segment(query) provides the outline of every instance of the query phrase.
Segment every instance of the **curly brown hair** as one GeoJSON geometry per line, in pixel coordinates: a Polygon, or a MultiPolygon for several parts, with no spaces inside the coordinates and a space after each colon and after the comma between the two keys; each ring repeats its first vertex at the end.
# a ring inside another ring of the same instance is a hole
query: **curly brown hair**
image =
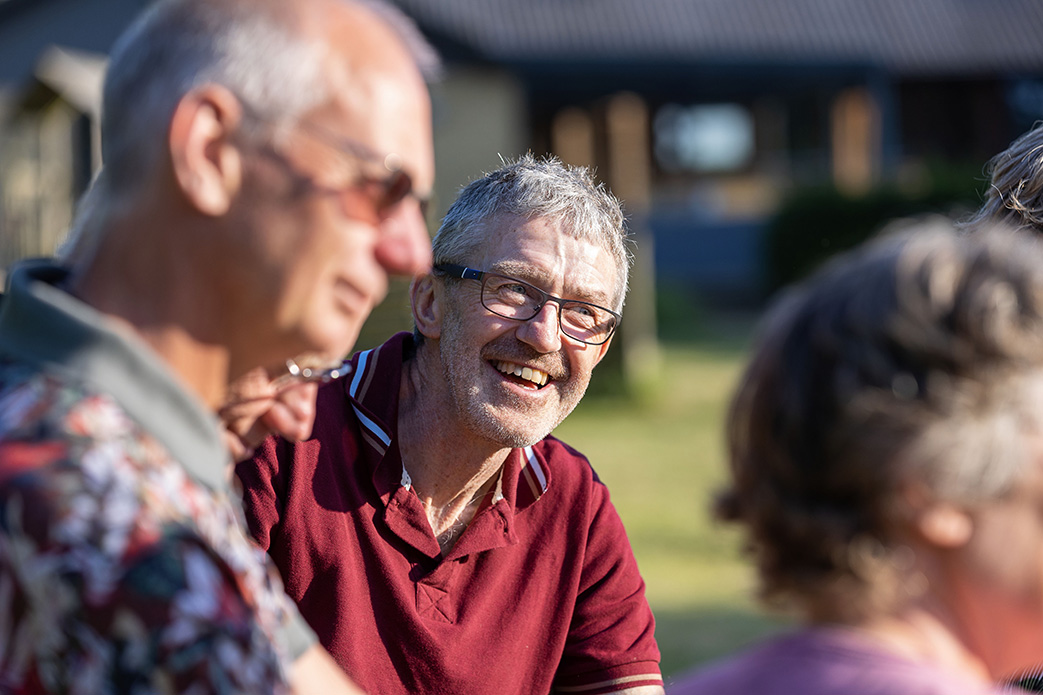
{"type": "Polygon", "coordinates": [[[899,541],[895,532],[902,510],[896,491],[906,481],[919,481],[939,499],[970,505],[1002,496],[1016,482],[1025,462],[1022,432],[1037,425],[1043,402],[1025,375],[1043,370],[1043,249],[1033,236],[1006,229],[988,229],[969,235],[958,233],[951,223],[934,221],[876,241],[836,261],[786,297],[770,312],[731,407],[728,426],[732,483],[717,500],[717,515],[746,525],[749,548],[759,569],[762,596],[768,603],[795,606],[811,621],[852,621],[896,609],[906,597],[913,552],[899,541]]]}

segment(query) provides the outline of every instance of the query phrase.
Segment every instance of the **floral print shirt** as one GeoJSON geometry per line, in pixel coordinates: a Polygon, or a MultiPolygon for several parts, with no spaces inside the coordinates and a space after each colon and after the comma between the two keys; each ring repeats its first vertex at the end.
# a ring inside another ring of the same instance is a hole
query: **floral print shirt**
{"type": "MultiPolygon", "coordinates": [[[[17,358],[26,326],[11,323],[7,305],[0,317],[0,693],[280,693],[288,691],[285,665],[289,660],[286,625],[300,618],[262,551],[244,536],[239,503],[233,503],[225,479],[227,459],[209,412],[187,413],[183,403],[166,411],[167,424],[141,425],[156,414],[123,405],[136,395],[159,410],[170,407],[172,387],[149,360],[134,363],[140,354],[122,362],[132,376],[111,392],[97,386],[97,367],[74,356],[67,359],[89,377],[60,369],[62,362],[31,364],[37,356],[17,358]],[[195,426],[177,420],[195,417],[213,431],[201,447],[198,437],[190,438],[207,465],[182,463],[186,446],[178,443],[195,426]],[[154,388],[137,394],[151,378],[154,388]],[[197,470],[216,469],[202,479],[197,470]]],[[[16,290],[4,303],[22,302],[16,290]]]]}
{"type": "Polygon", "coordinates": [[[0,394],[0,690],[7,692],[188,692],[199,693],[278,692],[286,679],[269,636],[279,619],[278,585],[267,576],[257,550],[244,539],[229,499],[195,483],[169,455],[106,396],[86,393],[48,378],[37,377],[6,384],[0,394]]]}

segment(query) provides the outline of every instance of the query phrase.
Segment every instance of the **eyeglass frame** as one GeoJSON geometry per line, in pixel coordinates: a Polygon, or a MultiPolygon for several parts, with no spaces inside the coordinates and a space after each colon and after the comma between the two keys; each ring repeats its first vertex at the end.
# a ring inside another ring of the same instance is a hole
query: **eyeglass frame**
{"type": "Polygon", "coordinates": [[[277,392],[305,383],[314,383],[325,384],[335,379],[351,374],[353,368],[350,360],[344,360],[338,365],[323,369],[316,369],[300,366],[293,358],[285,360],[286,372],[275,379],[271,382],[272,388],[277,392]]]}
{"type": "Polygon", "coordinates": [[[562,335],[581,343],[589,345],[603,345],[611,339],[622,320],[621,314],[594,303],[580,300],[566,299],[553,295],[530,283],[501,273],[477,270],[463,265],[448,263],[433,265],[433,270],[451,278],[473,280],[481,283],[480,301],[483,307],[491,313],[502,318],[522,322],[527,322],[538,316],[548,301],[554,302],[557,306],[558,327],[562,335]],[[485,302],[485,287],[488,277],[497,277],[516,282],[534,290],[541,298],[532,316],[525,318],[506,316],[490,308],[485,302]],[[596,342],[579,338],[568,333],[565,329],[561,313],[565,303],[589,306],[609,314],[615,321],[604,339],[596,342]]]}
{"type": "Polygon", "coordinates": [[[301,132],[310,136],[339,153],[350,156],[356,159],[380,165],[389,173],[383,178],[370,176],[363,172],[359,172],[352,187],[362,184],[379,186],[384,190],[379,200],[375,205],[379,219],[386,219],[394,208],[407,198],[416,200],[422,215],[426,221],[431,196],[421,196],[415,190],[412,178],[402,167],[402,158],[398,153],[390,152],[382,156],[364,144],[352,138],[334,133],[319,125],[308,121],[298,121],[295,125],[301,132]]]}

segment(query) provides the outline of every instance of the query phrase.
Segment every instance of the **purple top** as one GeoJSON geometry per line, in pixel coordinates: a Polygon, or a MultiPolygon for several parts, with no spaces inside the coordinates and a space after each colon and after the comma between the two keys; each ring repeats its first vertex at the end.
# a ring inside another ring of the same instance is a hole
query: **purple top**
{"type": "Polygon", "coordinates": [[[693,673],[685,674],[667,687],[668,695],[892,695],[994,695],[1023,691],[975,685],[962,675],[945,670],[934,664],[912,661],[884,650],[855,633],[841,628],[825,628],[819,627],[787,634],[693,673]]]}

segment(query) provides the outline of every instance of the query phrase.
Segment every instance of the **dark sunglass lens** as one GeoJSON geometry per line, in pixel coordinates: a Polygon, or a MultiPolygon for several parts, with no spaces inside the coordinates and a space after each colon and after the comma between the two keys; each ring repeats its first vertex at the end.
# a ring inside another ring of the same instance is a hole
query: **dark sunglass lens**
{"type": "Polygon", "coordinates": [[[401,171],[397,171],[390,175],[385,182],[385,191],[382,206],[385,209],[391,208],[399,203],[412,192],[412,181],[408,174],[401,171]]]}

